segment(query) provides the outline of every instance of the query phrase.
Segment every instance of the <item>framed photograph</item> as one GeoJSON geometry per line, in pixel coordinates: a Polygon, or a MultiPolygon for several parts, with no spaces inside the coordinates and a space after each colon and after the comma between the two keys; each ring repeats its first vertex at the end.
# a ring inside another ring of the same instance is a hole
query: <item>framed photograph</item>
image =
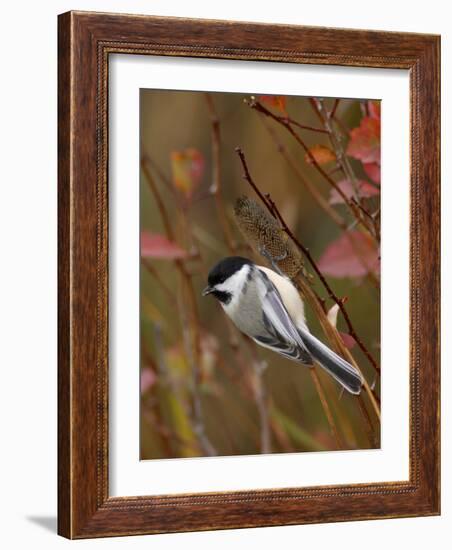
{"type": "Polygon", "coordinates": [[[59,15],[59,252],[59,415],[58,528],[61,536],[79,538],[431,515],[440,513],[439,380],[439,36],[82,12],[59,15]]]}

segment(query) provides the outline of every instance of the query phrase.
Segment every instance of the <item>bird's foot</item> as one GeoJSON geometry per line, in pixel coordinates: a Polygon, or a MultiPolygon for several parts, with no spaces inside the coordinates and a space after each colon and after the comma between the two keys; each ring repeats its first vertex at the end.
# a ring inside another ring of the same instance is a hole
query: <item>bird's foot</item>
{"type": "Polygon", "coordinates": [[[279,267],[277,263],[283,260],[287,257],[287,251],[283,254],[279,256],[275,257],[272,256],[270,252],[266,249],[265,245],[261,245],[260,247],[259,245],[259,251],[262,256],[267,259],[267,260],[271,265],[274,270],[278,273],[283,276],[285,275],[279,267]]]}

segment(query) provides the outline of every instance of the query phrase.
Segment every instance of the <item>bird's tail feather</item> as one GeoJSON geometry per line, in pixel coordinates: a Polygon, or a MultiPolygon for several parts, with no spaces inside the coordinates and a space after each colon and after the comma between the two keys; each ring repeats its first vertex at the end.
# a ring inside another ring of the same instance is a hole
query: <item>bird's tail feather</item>
{"type": "Polygon", "coordinates": [[[362,375],[349,363],[330,349],[306,330],[300,329],[299,331],[306,346],[312,356],[320,365],[326,371],[348,391],[353,394],[359,394],[363,383],[362,375]]]}

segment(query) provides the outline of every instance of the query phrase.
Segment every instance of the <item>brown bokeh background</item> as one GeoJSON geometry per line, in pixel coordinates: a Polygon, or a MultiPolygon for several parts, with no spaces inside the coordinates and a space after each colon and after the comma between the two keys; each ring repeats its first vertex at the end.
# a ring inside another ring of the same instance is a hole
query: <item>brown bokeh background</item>
{"type": "MultiPolygon", "coordinates": [[[[184,324],[189,323],[189,314],[181,314],[180,302],[187,299],[174,260],[148,258],[141,263],[141,364],[142,384],[141,407],[141,459],[199,456],[207,454],[197,436],[193,418],[193,391],[197,393],[202,410],[203,431],[218,455],[254,454],[261,453],[261,420],[254,393],[254,372],[250,367],[252,353],[238,335],[230,332],[219,304],[213,298],[201,298],[201,292],[206,283],[206,272],[221,258],[228,255],[213,197],[209,196],[213,170],[211,113],[204,92],[141,90],[141,154],[165,207],[178,245],[186,250],[199,249],[200,258],[184,260],[194,290],[203,345],[198,367],[200,373],[195,390],[184,338],[184,324]],[[171,152],[198,149],[204,160],[203,175],[191,199],[183,209],[172,186],[171,152]],[[231,338],[238,340],[245,361],[241,364],[231,346],[231,338]]],[[[210,97],[217,115],[221,136],[221,181],[225,213],[237,243],[244,241],[234,222],[233,206],[240,195],[255,196],[246,181],[235,148],[241,146],[254,180],[263,192],[269,192],[290,228],[309,250],[315,259],[319,259],[328,245],[340,236],[341,231],[316,203],[280,153],[265,125],[270,126],[306,178],[328,199],[330,185],[306,159],[301,147],[282,126],[252,110],[244,101],[250,95],[214,92],[210,97]]],[[[262,374],[271,434],[271,452],[290,452],[332,450],[337,448],[308,369],[259,347],[257,356],[269,364],[262,374]]],[[[364,277],[327,278],[338,297],[347,297],[347,310],[361,339],[379,362],[380,324],[380,304],[378,290],[364,277]]],[[[319,374],[345,449],[379,447],[379,428],[374,426],[375,435],[370,439],[364,416],[352,395],[340,395],[340,387],[323,373],[319,374]]],[[[165,236],[161,212],[143,169],[140,184],[141,230],[165,236]]],[[[287,97],[286,109],[290,116],[306,125],[321,127],[308,98],[287,97]]],[[[338,103],[336,114],[345,131],[359,125],[363,115],[363,102],[343,99],[338,103]]],[[[375,372],[355,345],[351,351],[369,383],[374,382],[375,372]]],[[[330,145],[327,134],[300,130],[306,145],[330,145]]],[[[307,319],[313,333],[325,342],[317,321],[308,308],[307,319]]],[[[360,161],[349,158],[356,177],[367,179],[360,161]]],[[[344,205],[336,205],[335,209],[351,223],[344,205]]],[[[314,287],[322,297],[327,298],[324,289],[314,280],[314,287]]],[[[379,196],[369,200],[374,211],[378,208],[379,196]]],[[[339,316],[338,329],[347,332],[343,319],[339,316]]],[[[332,164],[328,169],[336,180],[340,179],[332,164]]],[[[325,99],[327,109],[333,108],[334,99],[325,99]]],[[[252,256],[244,246],[239,254],[252,256]]],[[[334,305],[327,299],[327,307],[334,305]]]]}

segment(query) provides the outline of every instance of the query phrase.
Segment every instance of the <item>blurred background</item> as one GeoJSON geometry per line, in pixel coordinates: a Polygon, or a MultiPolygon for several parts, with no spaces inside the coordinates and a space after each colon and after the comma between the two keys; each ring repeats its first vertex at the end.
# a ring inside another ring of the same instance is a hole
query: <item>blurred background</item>
{"type": "MultiPolygon", "coordinates": [[[[360,398],[341,392],[340,386],[321,371],[317,372],[320,389],[307,368],[249,343],[227,320],[215,299],[201,296],[210,268],[223,257],[237,253],[265,265],[265,259],[257,257],[239,230],[234,215],[235,201],[243,195],[260,201],[243,175],[243,168],[235,148],[241,147],[250,173],[262,193],[270,193],[287,225],[310,253],[337,298],[343,302],[356,334],[352,336],[341,312],[335,317],[334,302],[308,263],[305,269],[313,274],[312,285],[368,383],[374,400],[379,404],[380,324],[379,260],[380,157],[380,105],[377,101],[247,95],[243,94],[142,90],[140,98],[141,126],[141,167],[140,194],[141,236],[141,459],[376,448],[380,445],[379,419],[366,392],[360,398]]],[[[312,332],[330,346],[309,306],[305,314],[312,332]]]]}

